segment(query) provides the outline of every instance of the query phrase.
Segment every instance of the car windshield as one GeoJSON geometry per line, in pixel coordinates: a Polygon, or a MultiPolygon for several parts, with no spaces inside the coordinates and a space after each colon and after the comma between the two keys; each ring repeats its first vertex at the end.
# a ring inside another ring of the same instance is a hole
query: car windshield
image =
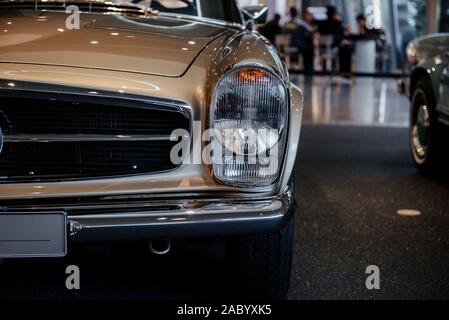
{"type": "Polygon", "coordinates": [[[235,0],[66,0],[0,0],[0,4],[2,4],[2,8],[21,6],[21,7],[42,8],[60,7],[61,3],[67,6],[72,4],[79,5],[88,5],[90,11],[94,11],[109,10],[111,6],[128,6],[121,12],[126,13],[132,12],[132,6],[136,12],[137,8],[148,7],[162,14],[173,15],[181,15],[219,20],[231,23],[242,23],[242,17],[235,0]]]}
{"type": "Polygon", "coordinates": [[[241,16],[235,1],[225,0],[151,0],[149,7],[162,13],[181,15],[185,15],[201,17],[226,21],[236,23],[241,23],[241,16]]]}

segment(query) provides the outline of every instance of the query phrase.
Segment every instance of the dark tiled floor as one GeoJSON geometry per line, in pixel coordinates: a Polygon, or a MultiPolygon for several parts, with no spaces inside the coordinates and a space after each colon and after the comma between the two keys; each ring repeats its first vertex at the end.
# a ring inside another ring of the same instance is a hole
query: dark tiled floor
{"type": "Polygon", "coordinates": [[[304,126],[302,136],[301,149],[296,166],[297,198],[299,204],[297,212],[294,263],[290,299],[449,299],[449,235],[447,231],[449,227],[449,182],[447,178],[429,178],[417,172],[409,154],[407,129],[403,128],[328,126],[304,126]],[[369,264],[380,267],[381,290],[370,290],[365,288],[366,268],[369,264]],[[396,214],[399,209],[420,210],[422,215],[414,217],[406,217],[396,214]]]}

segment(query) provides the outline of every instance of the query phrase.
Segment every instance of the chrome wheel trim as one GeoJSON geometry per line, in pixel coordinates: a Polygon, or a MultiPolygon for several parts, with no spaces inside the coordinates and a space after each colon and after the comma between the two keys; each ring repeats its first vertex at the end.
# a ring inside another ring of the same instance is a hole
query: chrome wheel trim
{"type": "Polygon", "coordinates": [[[420,163],[424,163],[427,158],[429,152],[430,123],[430,117],[429,108],[424,104],[419,106],[412,125],[411,132],[411,136],[413,152],[415,155],[416,160],[420,163]]]}

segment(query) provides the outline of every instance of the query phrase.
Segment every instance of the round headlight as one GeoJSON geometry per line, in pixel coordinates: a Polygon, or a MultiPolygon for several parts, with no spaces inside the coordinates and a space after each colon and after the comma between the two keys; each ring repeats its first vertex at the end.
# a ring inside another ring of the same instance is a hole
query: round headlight
{"type": "Polygon", "coordinates": [[[273,73],[263,68],[246,66],[231,70],[222,76],[217,84],[211,108],[211,126],[214,130],[212,149],[213,172],[216,178],[225,183],[236,185],[261,185],[272,184],[278,177],[285,150],[288,115],[288,93],[284,81],[273,73]]]}

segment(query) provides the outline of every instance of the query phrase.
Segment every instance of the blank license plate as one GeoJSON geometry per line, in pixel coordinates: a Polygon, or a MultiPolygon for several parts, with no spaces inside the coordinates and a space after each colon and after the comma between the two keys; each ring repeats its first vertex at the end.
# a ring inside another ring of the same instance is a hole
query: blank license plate
{"type": "Polygon", "coordinates": [[[0,258],[48,257],[60,257],[65,256],[67,249],[67,221],[66,214],[61,212],[53,213],[14,213],[0,214],[0,258]]]}

